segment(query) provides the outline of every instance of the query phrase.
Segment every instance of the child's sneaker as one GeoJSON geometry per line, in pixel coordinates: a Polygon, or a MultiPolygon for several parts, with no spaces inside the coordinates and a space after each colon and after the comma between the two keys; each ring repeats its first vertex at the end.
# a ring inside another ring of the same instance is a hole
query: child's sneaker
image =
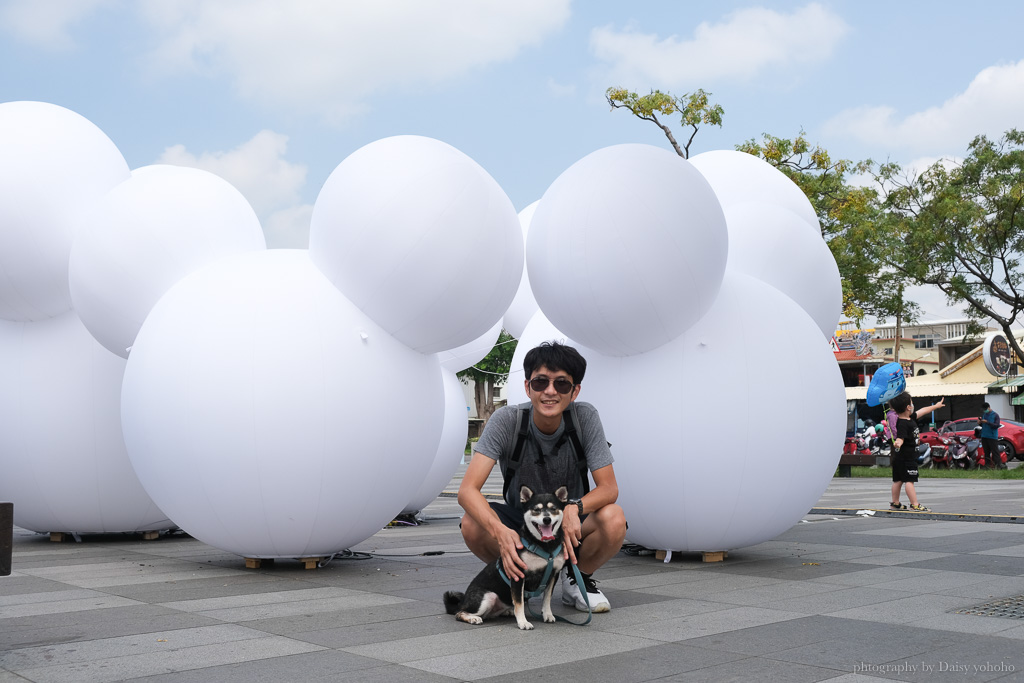
{"type": "Polygon", "coordinates": [[[926,512],[930,511],[930,509],[926,507],[922,504],[918,504],[916,505],[911,505],[909,509],[913,511],[926,512]]]}
{"type": "MultiPolygon", "coordinates": [[[[584,600],[580,589],[577,585],[571,565],[566,564],[565,574],[562,578],[562,600],[564,605],[571,605],[580,611],[588,612],[588,605],[584,600]]],[[[591,612],[595,613],[606,612],[610,611],[610,605],[607,599],[600,590],[596,587],[596,583],[590,574],[580,572],[589,602],[591,612]]]]}
{"type": "Polygon", "coordinates": [[[899,511],[908,510],[907,506],[900,503],[896,503],[890,502],[890,510],[895,511],[899,511]]]}

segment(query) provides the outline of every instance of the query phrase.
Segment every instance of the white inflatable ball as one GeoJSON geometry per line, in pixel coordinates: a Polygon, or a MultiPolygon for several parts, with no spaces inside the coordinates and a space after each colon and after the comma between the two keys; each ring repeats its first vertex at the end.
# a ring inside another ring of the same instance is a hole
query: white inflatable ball
{"type": "Polygon", "coordinates": [[[95,338],[109,350],[126,358],[137,333],[153,305],[175,282],[198,268],[230,254],[267,248],[257,215],[239,191],[217,175],[198,169],[156,164],[134,170],[131,178],[109,191],[85,217],[72,249],[69,268],[70,291],[76,311],[95,338]]]}
{"type": "Polygon", "coordinates": [[[727,258],[728,234],[721,208],[708,182],[685,160],[660,148],[630,143],[602,149],[583,158],[558,177],[543,196],[531,222],[527,251],[529,278],[537,303],[554,325],[578,341],[607,355],[630,355],[648,351],[669,342],[698,321],[711,308],[720,286],[727,258]]]}
{"type": "MultiPolygon", "coordinates": [[[[425,454],[432,462],[418,489],[406,505],[403,513],[412,514],[420,511],[436,499],[450,482],[463,459],[468,437],[468,414],[467,405],[461,382],[454,372],[442,369],[445,397],[444,423],[439,443],[434,454],[425,454]]],[[[421,455],[424,449],[420,447],[421,455]]]]}
{"type": "MultiPolygon", "coordinates": [[[[504,317],[505,330],[514,337],[519,338],[533,315],[539,308],[530,285],[528,271],[524,261],[524,266],[518,289],[504,317]]],[[[523,235],[524,245],[527,241],[529,229],[534,214],[540,200],[534,202],[519,212],[519,219],[523,235]]]]}
{"type": "Polygon", "coordinates": [[[247,557],[311,557],[328,555],[369,538],[398,514],[416,491],[431,464],[422,446],[439,444],[444,417],[444,391],[437,357],[419,354],[391,337],[343,296],[300,250],[265,250],[226,257],[185,277],[163,296],[142,325],[126,367],[122,400],[122,421],[129,454],[142,485],[180,527],[207,544],[247,557]]]}
{"type": "Polygon", "coordinates": [[[0,102],[0,268],[0,319],[19,321],[39,320],[59,315],[72,309],[68,285],[68,261],[76,228],[76,219],[111,188],[129,177],[129,167],[113,142],[96,126],[81,116],[62,107],[41,102],[0,102]]]}
{"type": "Polygon", "coordinates": [[[490,353],[499,339],[503,324],[501,319],[479,337],[468,343],[450,350],[438,352],[437,356],[442,368],[453,373],[458,373],[477,364],[490,353]]]}
{"type": "Polygon", "coordinates": [[[703,319],[670,344],[642,355],[620,358],[586,355],[588,366],[583,393],[600,411],[607,436],[612,443],[621,504],[629,521],[628,540],[650,548],[680,551],[721,551],[753,545],[771,539],[798,522],[819,499],[833,475],[845,432],[846,406],[842,379],[834,358],[813,320],[793,301],[773,287],[748,276],[731,271],[727,273],[717,303],[703,319]],[[786,339],[785,362],[770,372],[760,372],[749,364],[751,339],[786,339]],[[792,433],[780,438],[778,424],[792,425],[792,433]]]}
{"type": "Polygon", "coordinates": [[[787,209],[798,215],[807,225],[813,234],[821,238],[821,228],[813,206],[802,190],[783,173],[764,160],[750,154],[733,150],[714,150],[690,157],[690,162],[708,180],[724,209],[734,204],[742,202],[754,202],[764,204],[774,204],[787,209]]]}
{"type": "Polygon", "coordinates": [[[431,353],[463,345],[485,333],[510,305],[520,279],[523,260],[522,235],[513,205],[497,183],[474,161],[455,148],[434,139],[416,136],[398,136],[375,141],[351,154],[330,174],[315,203],[311,220],[310,255],[314,263],[357,306],[397,339],[420,352],[431,353]],[[486,262],[486,276],[466,280],[467,267],[486,262]]]}
{"type": "Polygon", "coordinates": [[[838,267],[828,246],[820,235],[807,230],[804,221],[790,210],[775,205],[758,202],[740,202],[724,208],[729,231],[729,253],[728,268],[753,276],[777,288],[796,302],[810,315],[826,338],[833,337],[842,312],[842,283],[838,267]]]}
{"type": "Polygon", "coordinates": [[[120,393],[125,361],[107,352],[90,335],[72,311],[51,319],[26,324],[0,320],[0,500],[14,502],[14,524],[38,532],[107,533],[165,529],[175,526],[145,492],[130,464],[122,436],[120,414],[120,393]]]}

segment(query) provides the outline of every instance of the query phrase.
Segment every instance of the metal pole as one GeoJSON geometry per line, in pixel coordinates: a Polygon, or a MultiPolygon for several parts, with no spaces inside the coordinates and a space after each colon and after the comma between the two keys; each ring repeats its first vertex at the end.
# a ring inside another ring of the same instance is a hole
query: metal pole
{"type": "Polygon", "coordinates": [[[6,576],[11,574],[12,568],[13,528],[13,502],[0,502],[0,576],[6,576]]]}

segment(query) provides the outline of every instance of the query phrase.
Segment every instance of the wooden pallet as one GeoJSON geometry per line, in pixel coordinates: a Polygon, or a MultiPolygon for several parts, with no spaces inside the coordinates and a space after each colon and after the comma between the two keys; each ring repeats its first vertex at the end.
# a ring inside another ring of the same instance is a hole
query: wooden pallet
{"type": "MultiPolygon", "coordinates": [[[[720,562],[727,558],[727,551],[704,551],[701,553],[702,557],[702,561],[706,563],[713,562],[720,562]]],[[[658,550],[655,554],[656,559],[668,562],[671,561],[671,551],[662,550],[658,550]]]]}
{"type": "MultiPolygon", "coordinates": [[[[246,569],[260,569],[263,563],[270,565],[274,564],[274,558],[245,558],[246,569]]],[[[303,563],[305,569],[317,569],[323,557],[316,557],[309,557],[297,558],[299,562],[303,563]]]]}

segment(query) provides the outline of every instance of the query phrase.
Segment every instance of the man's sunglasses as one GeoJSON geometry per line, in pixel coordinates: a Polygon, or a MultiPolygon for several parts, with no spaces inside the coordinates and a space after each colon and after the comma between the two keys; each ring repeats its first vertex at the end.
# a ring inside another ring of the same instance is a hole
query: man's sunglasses
{"type": "Polygon", "coordinates": [[[555,390],[560,394],[568,394],[573,389],[574,385],[571,381],[563,377],[556,378],[553,380],[547,377],[539,376],[529,380],[529,385],[534,392],[540,393],[546,390],[550,383],[553,383],[555,390]]]}

